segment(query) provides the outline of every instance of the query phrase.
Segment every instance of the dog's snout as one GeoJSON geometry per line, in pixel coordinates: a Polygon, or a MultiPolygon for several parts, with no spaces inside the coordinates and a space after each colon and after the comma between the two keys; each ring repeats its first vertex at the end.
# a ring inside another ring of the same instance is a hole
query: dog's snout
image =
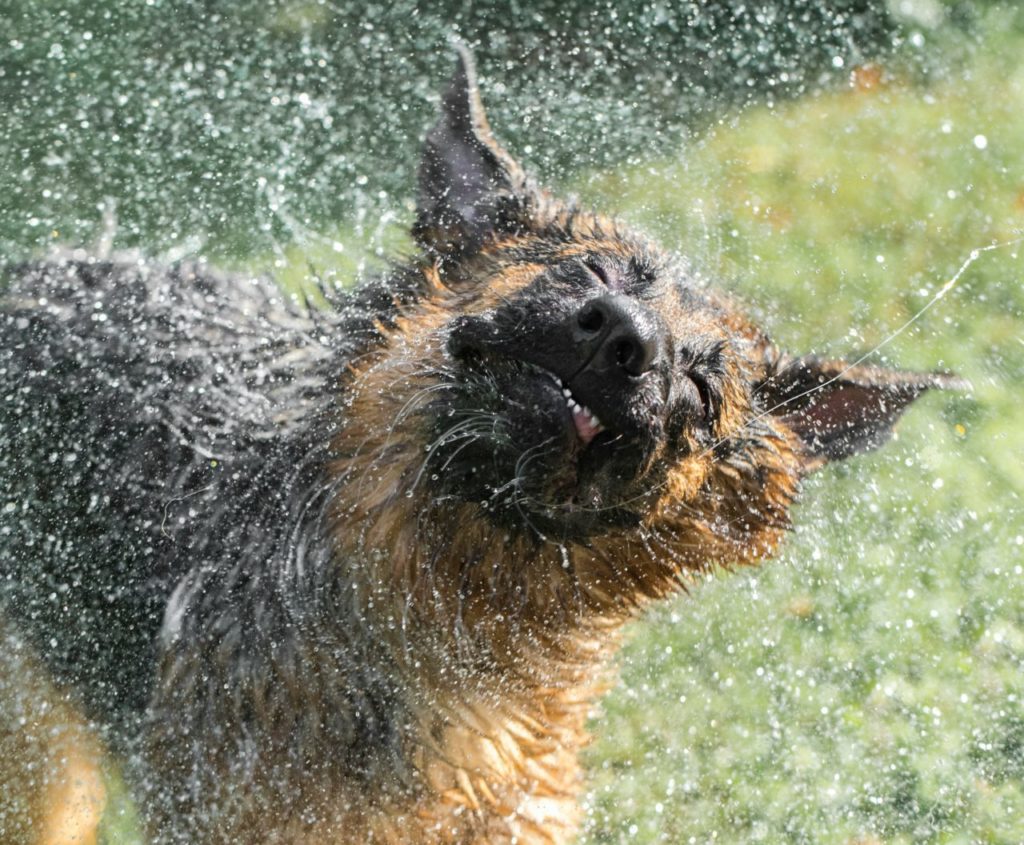
{"type": "Polygon", "coordinates": [[[604,374],[625,374],[635,377],[641,376],[654,366],[662,344],[661,329],[656,319],[637,302],[622,294],[607,294],[588,301],[575,314],[573,333],[578,349],[586,360],[585,368],[604,374]]]}
{"type": "Polygon", "coordinates": [[[499,345],[500,338],[496,329],[492,322],[482,317],[463,315],[453,320],[449,325],[446,344],[448,352],[453,358],[464,358],[475,353],[479,353],[489,348],[499,345]]]}

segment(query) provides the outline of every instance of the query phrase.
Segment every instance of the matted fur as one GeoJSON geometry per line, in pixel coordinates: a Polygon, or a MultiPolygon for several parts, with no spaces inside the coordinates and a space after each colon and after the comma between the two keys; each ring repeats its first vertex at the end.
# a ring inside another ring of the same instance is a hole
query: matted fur
{"type": "Polygon", "coordinates": [[[3,612],[37,647],[60,689],[72,690],[111,748],[120,755],[154,843],[567,843],[578,827],[579,755],[590,705],[610,681],[605,670],[623,625],[650,602],[681,590],[692,572],[762,560],[783,538],[802,475],[825,462],[881,444],[901,411],[925,389],[956,384],[947,376],[898,373],[786,355],[685,263],[637,234],[540,190],[491,136],[467,55],[463,52],[424,152],[415,235],[421,253],[407,264],[318,310],[283,298],[271,283],[191,266],[83,257],[11,267],[0,314],[0,370],[10,388],[0,419],[0,465],[8,507],[0,515],[3,612]]]}

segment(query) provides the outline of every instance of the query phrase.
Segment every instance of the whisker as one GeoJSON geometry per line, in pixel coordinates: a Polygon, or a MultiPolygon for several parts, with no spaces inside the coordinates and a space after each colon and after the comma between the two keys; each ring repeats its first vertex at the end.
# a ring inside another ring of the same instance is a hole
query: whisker
{"type": "MultiPolygon", "coordinates": [[[[466,419],[461,420],[447,430],[426,447],[426,455],[416,475],[408,489],[413,490],[417,487],[431,461],[434,457],[436,448],[443,443],[449,443],[466,438],[469,442],[460,447],[457,452],[494,427],[480,425],[485,422],[492,422],[493,415],[482,412],[475,412],[466,419]]],[[[449,456],[449,462],[454,456],[449,456]]]]}

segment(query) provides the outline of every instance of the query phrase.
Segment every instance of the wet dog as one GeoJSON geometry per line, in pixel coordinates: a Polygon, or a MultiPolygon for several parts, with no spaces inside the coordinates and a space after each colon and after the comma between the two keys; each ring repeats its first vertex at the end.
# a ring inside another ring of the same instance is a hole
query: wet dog
{"type": "Polygon", "coordinates": [[[565,843],[574,836],[587,710],[607,682],[603,671],[623,625],[650,602],[678,591],[689,572],[765,559],[786,534],[790,507],[806,472],[882,444],[902,410],[926,389],[958,385],[949,375],[904,373],[786,354],[686,262],[625,227],[541,190],[491,136],[468,55],[463,53],[422,156],[413,261],[318,308],[288,300],[268,281],[218,273],[206,267],[87,259],[30,263],[8,269],[0,322],[0,478],[0,559],[6,647],[0,670],[5,736],[43,747],[69,716],[55,717],[24,679],[78,705],[97,732],[64,754],[39,751],[33,779],[8,772],[10,795],[24,795],[15,836],[40,839],[77,770],[83,829],[96,819],[95,736],[119,754],[154,843],[565,843]]]}

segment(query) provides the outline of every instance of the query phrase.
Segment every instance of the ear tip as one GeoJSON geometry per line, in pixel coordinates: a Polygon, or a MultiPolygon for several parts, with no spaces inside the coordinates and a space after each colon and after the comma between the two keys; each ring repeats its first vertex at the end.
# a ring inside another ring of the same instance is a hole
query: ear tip
{"type": "Polygon", "coordinates": [[[457,64],[455,74],[455,79],[464,79],[467,88],[476,88],[476,65],[474,55],[470,47],[460,38],[453,34],[448,38],[451,48],[455,51],[457,64]]]}
{"type": "Polygon", "coordinates": [[[455,51],[460,62],[464,65],[470,66],[474,64],[474,56],[472,50],[466,42],[458,36],[453,34],[448,39],[450,47],[455,51]]]}
{"type": "Polygon", "coordinates": [[[948,372],[936,372],[931,374],[932,382],[926,386],[946,390],[968,393],[974,390],[973,384],[969,380],[954,373],[948,372]]]}

